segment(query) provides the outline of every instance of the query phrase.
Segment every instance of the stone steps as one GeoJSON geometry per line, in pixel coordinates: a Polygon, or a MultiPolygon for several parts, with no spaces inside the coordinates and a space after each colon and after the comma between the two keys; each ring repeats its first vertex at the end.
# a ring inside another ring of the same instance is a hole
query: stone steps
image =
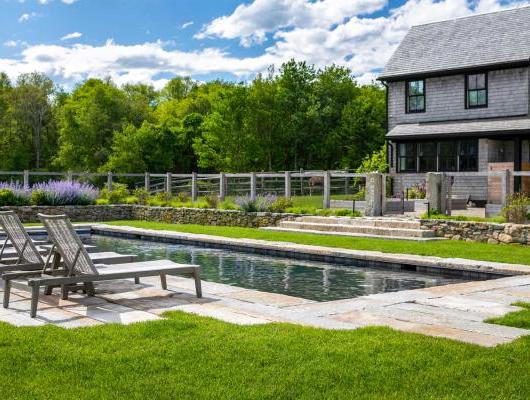
{"type": "Polygon", "coordinates": [[[426,240],[439,240],[432,231],[421,229],[419,221],[409,220],[405,219],[365,218],[303,216],[293,221],[281,221],[277,227],[269,227],[263,229],[273,230],[299,232],[316,233],[333,234],[351,236],[371,237],[393,239],[426,240]]]}

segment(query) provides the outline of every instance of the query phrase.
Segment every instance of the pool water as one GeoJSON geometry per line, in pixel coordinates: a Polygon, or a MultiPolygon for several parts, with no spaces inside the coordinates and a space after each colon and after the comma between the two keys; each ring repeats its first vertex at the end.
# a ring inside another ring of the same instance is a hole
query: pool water
{"type": "Polygon", "coordinates": [[[318,301],[327,301],[357,297],[364,295],[429,287],[464,282],[465,279],[435,274],[358,267],[354,265],[334,264],[266,256],[228,250],[118,238],[94,235],[86,242],[96,245],[100,251],[113,251],[124,254],[137,254],[142,261],[162,259],[169,259],[177,263],[196,264],[202,266],[202,280],[215,282],[268,292],[283,294],[318,301]]]}

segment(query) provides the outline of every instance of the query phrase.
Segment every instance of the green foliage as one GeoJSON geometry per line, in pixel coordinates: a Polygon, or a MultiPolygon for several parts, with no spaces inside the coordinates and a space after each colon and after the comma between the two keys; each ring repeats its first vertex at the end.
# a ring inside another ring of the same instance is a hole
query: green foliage
{"type": "Polygon", "coordinates": [[[270,211],[274,213],[281,213],[285,212],[286,209],[293,207],[293,203],[292,200],[284,197],[279,197],[278,199],[274,201],[270,207],[270,211]]]}
{"type": "Polygon", "coordinates": [[[236,204],[229,200],[225,200],[221,202],[220,202],[218,206],[218,209],[227,210],[237,210],[238,208],[238,206],[236,204]]]}
{"type": "Polygon", "coordinates": [[[0,206],[9,206],[16,205],[17,203],[17,198],[15,194],[12,190],[6,189],[0,189],[0,206]]]}
{"type": "Polygon", "coordinates": [[[218,207],[219,203],[219,198],[218,196],[214,194],[209,194],[211,195],[204,196],[202,200],[207,204],[208,208],[212,209],[216,209],[218,207]]]}
{"type": "Polygon", "coordinates": [[[147,205],[150,195],[150,193],[146,190],[142,188],[138,188],[134,190],[132,194],[138,199],[137,204],[143,205],[147,205]]]}
{"type": "Polygon", "coordinates": [[[445,220],[466,221],[485,222],[500,223],[504,223],[506,222],[505,218],[501,216],[495,217],[491,217],[483,218],[485,217],[463,216],[449,216],[439,213],[434,210],[429,213],[425,213],[420,216],[420,218],[425,219],[438,219],[445,220]]]}
{"type": "Polygon", "coordinates": [[[379,172],[383,173],[387,171],[388,165],[386,155],[386,145],[384,145],[376,151],[371,154],[367,155],[362,161],[361,165],[357,168],[356,172],[358,173],[379,172]]]}
{"type": "Polygon", "coordinates": [[[110,191],[106,188],[102,189],[100,193],[100,197],[109,201],[110,204],[123,204],[129,195],[129,191],[127,185],[118,183],[113,183],[112,188],[110,191]]]}
{"type": "Polygon", "coordinates": [[[43,190],[33,190],[30,196],[30,203],[33,205],[39,205],[37,206],[47,205],[48,201],[46,192],[43,190]]]}
{"type": "Polygon", "coordinates": [[[502,211],[504,218],[509,222],[520,224],[525,223],[529,218],[528,210],[530,206],[530,197],[524,193],[515,193],[508,196],[506,200],[506,205],[502,211]]]}
{"type": "Polygon", "coordinates": [[[426,197],[426,184],[424,183],[418,183],[409,188],[407,192],[408,198],[409,199],[425,199],[426,197]]]}
{"type": "Polygon", "coordinates": [[[110,203],[110,201],[108,199],[104,198],[98,198],[100,199],[96,199],[95,204],[98,205],[109,205],[110,203]]]}

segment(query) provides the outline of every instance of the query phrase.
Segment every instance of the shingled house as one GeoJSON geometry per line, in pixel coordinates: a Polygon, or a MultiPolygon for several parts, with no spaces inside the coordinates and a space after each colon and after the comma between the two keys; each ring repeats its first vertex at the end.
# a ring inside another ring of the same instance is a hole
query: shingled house
{"type": "MultiPolygon", "coordinates": [[[[379,78],[387,87],[389,160],[392,172],[398,173],[401,179],[399,190],[422,180],[428,171],[465,172],[478,172],[503,170],[530,171],[530,6],[510,10],[433,23],[412,27],[388,62],[379,78]]],[[[457,174],[453,192],[471,195],[472,200],[483,202],[496,195],[492,187],[496,183],[485,175],[457,174]]],[[[530,191],[530,177],[514,178],[514,189],[530,191]]]]}

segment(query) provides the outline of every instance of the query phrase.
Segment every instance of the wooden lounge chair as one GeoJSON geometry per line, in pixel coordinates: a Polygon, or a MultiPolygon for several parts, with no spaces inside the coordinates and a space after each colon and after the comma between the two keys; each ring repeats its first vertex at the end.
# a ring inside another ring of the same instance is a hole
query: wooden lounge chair
{"type": "MultiPolygon", "coordinates": [[[[43,271],[39,276],[28,278],[28,284],[31,288],[31,309],[30,314],[32,318],[36,316],[38,301],[41,287],[61,285],[63,300],[68,298],[67,286],[81,284],[92,284],[99,281],[104,281],[152,276],[160,276],[162,289],[167,290],[166,274],[181,274],[193,276],[195,282],[196,294],[198,298],[202,297],[202,293],[200,276],[201,268],[197,265],[189,265],[177,264],[169,260],[141,262],[122,264],[116,266],[98,265],[94,264],[69,220],[66,216],[49,216],[38,214],[48,233],[49,238],[54,245],[57,255],[61,257],[64,268],[53,269],[48,261],[43,271]]],[[[4,307],[8,308],[12,274],[7,273],[2,276],[5,282],[5,288],[4,307]]]]}
{"type": "MultiPolygon", "coordinates": [[[[49,245],[37,246],[35,241],[31,238],[18,217],[15,212],[11,211],[0,212],[0,226],[4,231],[6,238],[0,250],[0,274],[10,271],[38,271],[43,269],[47,261],[44,260],[43,255],[51,256],[54,249],[54,245],[49,245]]],[[[112,252],[102,252],[100,253],[91,253],[90,256],[93,262],[98,263],[106,263],[111,264],[126,263],[136,261],[137,255],[123,255],[112,252]]]]}

